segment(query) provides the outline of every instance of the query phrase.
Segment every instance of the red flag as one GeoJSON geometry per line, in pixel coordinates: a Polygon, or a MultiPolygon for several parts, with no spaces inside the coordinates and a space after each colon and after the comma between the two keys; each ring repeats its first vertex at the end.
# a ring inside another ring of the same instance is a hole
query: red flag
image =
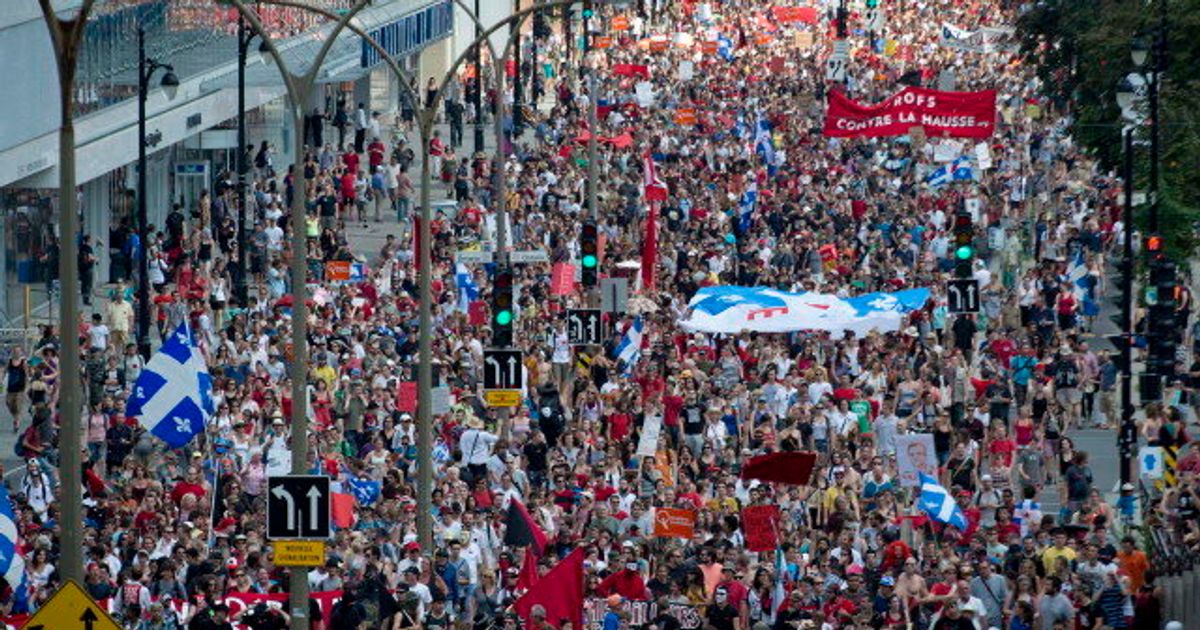
{"type": "Polygon", "coordinates": [[[584,596],[583,564],[584,558],[583,547],[576,549],[553,568],[528,591],[514,603],[514,607],[519,617],[528,624],[532,606],[540,605],[546,610],[546,620],[569,619],[576,628],[582,628],[584,596]]]}
{"type": "Polygon", "coordinates": [[[421,217],[415,215],[420,213],[414,213],[413,220],[413,256],[414,268],[419,274],[422,269],[421,244],[421,217]]]}
{"type": "Polygon", "coordinates": [[[650,202],[647,214],[645,232],[642,245],[641,276],[644,291],[651,291],[655,289],[656,266],[657,262],[658,202],[650,202]]]}
{"type": "Polygon", "coordinates": [[[780,452],[758,456],[746,461],[742,468],[740,476],[743,479],[756,479],[794,485],[808,485],[816,459],[816,454],[811,452],[780,452]]]}
{"type": "Polygon", "coordinates": [[[505,519],[505,526],[504,545],[526,546],[534,551],[535,555],[540,557],[548,542],[547,536],[533,520],[524,505],[514,498],[510,502],[505,519]]]}
{"type": "Polygon", "coordinates": [[[643,157],[644,195],[647,201],[666,201],[668,193],[668,188],[657,176],[655,163],[648,152],[643,157]]]}
{"type": "Polygon", "coordinates": [[[540,579],[538,575],[537,568],[538,559],[531,546],[526,548],[524,559],[517,581],[517,589],[528,590],[534,587],[540,579]]]}
{"type": "Polygon", "coordinates": [[[354,504],[354,498],[352,494],[340,493],[333,492],[331,498],[331,514],[334,524],[339,528],[344,529],[348,529],[352,527],[354,523],[355,517],[353,508],[354,504]]]}

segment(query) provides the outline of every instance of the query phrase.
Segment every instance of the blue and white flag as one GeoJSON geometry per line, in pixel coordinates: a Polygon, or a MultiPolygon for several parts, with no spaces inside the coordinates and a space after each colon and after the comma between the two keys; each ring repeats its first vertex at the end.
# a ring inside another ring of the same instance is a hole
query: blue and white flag
{"type": "Polygon", "coordinates": [[[781,548],[777,548],[775,552],[775,583],[772,595],[770,617],[774,619],[786,597],[785,577],[787,568],[784,554],[781,548]]]}
{"type": "Polygon", "coordinates": [[[758,193],[757,182],[752,182],[748,188],[743,194],[739,202],[739,231],[744,234],[751,226],[753,214],[756,208],[758,193]]]}
{"type": "Polygon", "coordinates": [[[0,572],[14,593],[13,613],[28,612],[28,587],[24,561],[18,552],[17,546],[19,537],[15,514],[7,489],[0,483],[0,572]]]}
{"type": "Polygon", "coordinates": [[[469,269],[462,263],[456,263],[456,286],[458,287],[459,295],[458,309],[464,313],[468,312],[470,303],[478,299],[479,293],[478,288],[469,269]]]}
{"type": "Polygon", "coordinates": [[[946,489],[940,485],[934,478],[919,472],[920,486],[920,494],[918,500],[918,506],[933,520],[951,525],[961,531],[967,531],[968,523],[964,514],[946,489]]]}
{"type": "Polygon", "coordinates": [[[127,415],[138,418],[141,425],[173,449],[182,447],[203,431],[209,418],[215,411],[212,399],[212,381],[202,356],[193,343],[188,327],[184,322],[164,342],[162,346],[146,365],[135,384],[127,408],[127,415]]]}
{"type": "Polygon", "coordinates": [[[643,318],[639,315],[634,320],[615,349],[616,358],[622,362],[626,373],[632,372],[640,358],[643,335],[643,318]]]}
{"type": "Polygon", "coordinates": [[[733,42],[728,37],[721,35],[717,38],[718,46],[717,52],[725,61],[732,61],[735,57],[733,53],[733,42]]]}
{"type": "Polygon", "coordinates": [[[744,112],[739,112],[736,118],[733,133],[737,138],[742,139],[748,138],[750,134],[750,130],[749,126],[746,122],[744,112]]]}
{"type": "Polygon", "coordinates": [[[380,498],[381,492],[381,481],[368,479],[356,478],[349,479],[349,488],[359,506],[368,506],[373,504],[380,498]]]}
{"type": "Polygon", "coordinates": [[[716,286],[700,288],[689,302],[689,308],[679,325],[690,332],[735,334],[744,331],[767,333],[788,333],[802,331],[852,332],[860,336],[872,331],[895,332],[902,328],[908,313],[924,307],[930,296],[928,288],[917,288],[889,293],[881,292],[846,298],[831,294],[786,292],[766,287],[716,286]]]}
{"type": "Polygon", "coordinates": [[[773,176],[778,165],[772,134],[772,128],[769,121],[760,115],[756,122],[755,151],[762,161],[762,163],[768,167],[768,173],[773,176]]]}
{"type": "Polygon", "coordinates": [[[1066,281],[1071,284],[1073,294],[1080,303],[1083,314],[1087,316],[1094,316],[1099,314],[1099,308],[1094,299],[1094,292],[1095,280],[1090,274],[1085,258],[1084,249],[1080,247],[1075,257],[1067,268],[1066,281]]]}
{"type": "Polygon", "coordinates": [[[964,156],[956,159],[949,164],[943,165],[929,174],[925,181],[930,187],[937,188],[948,184],[952,181],[961,181],[974,179],[974,171],[970,164],[970,159],[964,156]]]}

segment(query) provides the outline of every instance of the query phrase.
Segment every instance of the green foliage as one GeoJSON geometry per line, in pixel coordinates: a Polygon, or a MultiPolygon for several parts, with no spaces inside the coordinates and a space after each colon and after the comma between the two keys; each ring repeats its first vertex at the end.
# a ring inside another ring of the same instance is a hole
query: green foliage
{"type": "MultiPolygon", "coordinates": [[[[1076,0],[1043,0],[1018,20],[1024,60],[1036,67],[1045,89],[1057,108],[1072,114],[1074,137],[1107,169],[1118,169],[1122,161],[1121,118],[1116,102],[1116,85],[1135,68],[1130,57],[1130,45],[1135,36],[1149,34],[1159,23],[1159,2],[1165,2],[1167,31],[1167,66],[1161,89],[1160,227],[1169,251],[1189,254],[1198,243],[1193,224],[1200,219],[1200,36],[1200,0],[1095,0],[1087,3],[1076,0]]],[[[1137,190],[1147,190],[1149,151],[1145,143],[1137,143],[1135,163],[1137,190]]],[[[1138,138],[1148,137],[1143,129],[1138,138]]]]}

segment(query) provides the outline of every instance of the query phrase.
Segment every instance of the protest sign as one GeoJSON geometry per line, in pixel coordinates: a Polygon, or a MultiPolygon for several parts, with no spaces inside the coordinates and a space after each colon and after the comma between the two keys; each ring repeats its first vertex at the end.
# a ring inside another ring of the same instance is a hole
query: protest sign
{"type": "Polygon", "coordinates": [[[641,431],[636,454],[643,457],[650,456],[654,456],[657,450],[658,441],[662,426],[662,416],[654,414],[647,417],[641,431]]]}
{"type": "Polygon", "coordinates": [[[688,539],[693,538],[696,519],[695,511],[677,508],[657,507],[654,510],[654,526],[653,533],[655,537],[670,537],[688,539]]]}
{"type": "Polygon", "coordinates": [[[914,487],[919,486],[918,472],[937,478],[937,460],[932,434],[924,433],[920,434],[899,435],[895,437],[897,466],[901,486],[914,487]]]}
{"type": "Polygon", "coordinates": [[[742,510],[742,526],[744,534],[746,550],[754,552],[773,550],[777,545],[777,533],[780,516],[779,506],[774,505],[750,506],[742,510]]]}
{"type": "Polygon", "coordinates": [[[418,399],[417,383],[414,381],[403,381],[398,383],[397,388],[397,396],[396,409],[402,412],[414,413],[417,411],[418,399]]]}

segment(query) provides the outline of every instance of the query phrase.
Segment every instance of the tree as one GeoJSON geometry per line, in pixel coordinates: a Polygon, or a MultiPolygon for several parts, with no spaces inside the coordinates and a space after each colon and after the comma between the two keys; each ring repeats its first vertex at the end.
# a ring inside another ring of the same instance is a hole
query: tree
{"type": "MultiPolygon", "coordinates": [[[[1034,65],[1056,109],[1069,114],[1074,138],[1099,160],[1104,169],[1118,169],[1122,161],[1121,116],[1116,103],[1116,87],[1123,77],[1136,70],[1130,58],[1130,44],[1136,36],[1149,34],[1159,23],[1158,10],[1165,10],[1167,31],[1166,66],[1160,89],[1161,156],[1160,167],[1160,228],[1170,250],[1184,256],[1198,244],[1193,223],[1200,221],[1200,89],[1200,4],[1200,0],[1152,0],[1146,3],[1117,0],[1042,0],[1021,16],[1017,25],[1024,61],[1034,65]]],[[[1149,160],[1148,150],[1137,145],[1135,160],[1137,190],[1145,190],[1149,160]]],[[[1146,128],[1141,128],[1138,137],[1146,137],[1146,128]]]]}

